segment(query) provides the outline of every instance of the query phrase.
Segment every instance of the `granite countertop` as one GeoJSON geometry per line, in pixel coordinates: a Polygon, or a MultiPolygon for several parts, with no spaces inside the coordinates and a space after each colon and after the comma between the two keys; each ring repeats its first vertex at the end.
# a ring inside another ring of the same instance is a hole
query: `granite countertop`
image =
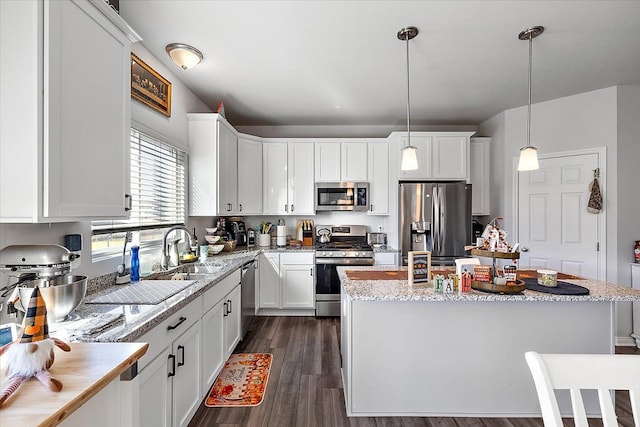
{"type": "Polygon", "coordinates": [[[384,245],[380,247],[373,247],[373,252],[376,253],[397,253],[398,251],[399,250],[386,245],[384,245]]]}
{"type": "Polygon", "coordinates": [[[519,294],[508,295],[489,293],[472,290],[471,292],[459,295],[455,294],[436,294],[430,286],[414,287],[409,286],[407,280],[350,280],[346,274],[346,270],[372,270],[391,271],[406,270],[406,267],[383,266],[352,267],[338,267],[337,271],[344,291],[348,299],[358,301],[573,301],[582,302],[609,301],[640,301],[640,291],[617,285],[590,279],[579,280],[561,279],[564,281],[585,287],[591,291],[589,295],[576,296],[556,295],[527,290],[519,294]]]}
{"type": "MultiPolygon", "coordinates": [[[[189,264],[198,267],[198,274],[206,273],[205,277],[158,304],[148,305],[87,304],[83,302],[73,313],[81,318],[49,325],[51,335],[68,342],[132,342],[177,311],[185,306],[260,253],[258,250],[242,250],[223,256],[215,256],[208,259],[206,263],[197,263],[189,264]],[[90,335],[86,332],[89,319],[98,321],[104,319],[115,319],[114,326],[107,327],[102,331],[90,335]]],[[[114,285],[112,280],[107,286],[100,286],[92,292],[88,292],[85,302],[89,296],[94,297],[104,295],[127,286],[135,286],[135,283],[124,285],[114,285]]],[[[178,268],[161,274],[169,276],[181,270],[178,268]]]]}

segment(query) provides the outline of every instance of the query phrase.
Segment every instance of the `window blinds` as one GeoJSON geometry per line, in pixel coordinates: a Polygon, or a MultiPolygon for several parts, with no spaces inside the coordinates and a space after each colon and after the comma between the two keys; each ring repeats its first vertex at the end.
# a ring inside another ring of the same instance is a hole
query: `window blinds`
{"type": "Polygon", "coordinates": [[[186,153],[137,130],[131,128],[131,164],[130,179],[132,203],[132,208],[129,220],[114,220],[92,221],[93,234],[110,233],[127,230],[138,230],[165,227],[177,224],[184,224],[186,215],[186,153]]]}

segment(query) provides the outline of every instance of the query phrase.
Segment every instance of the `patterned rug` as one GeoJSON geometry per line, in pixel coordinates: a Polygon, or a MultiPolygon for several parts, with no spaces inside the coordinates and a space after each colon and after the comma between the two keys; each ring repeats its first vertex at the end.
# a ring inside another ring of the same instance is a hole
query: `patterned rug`
{"type": "Polygon", "coordinates": [[[267,353],[242,353],[231,355],[219,375],[211,389],[205,403],[206,407],[234,407],[257,406],[262,402],[266,388],[273,356],[267,353]]]}

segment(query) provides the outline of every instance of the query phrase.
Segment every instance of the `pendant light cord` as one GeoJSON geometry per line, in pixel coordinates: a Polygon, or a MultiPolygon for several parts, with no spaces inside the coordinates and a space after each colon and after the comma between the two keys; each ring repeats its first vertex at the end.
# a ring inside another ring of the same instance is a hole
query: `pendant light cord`
{"type": "Polygon", "coordinates": [[[410,135],[410,81],[409,50],[409,41],[410,39],[407,34],[406,39],[406,52],[407,74],[407,146],[411,146],[410,135]]]}
{"type": "Polygon", "coordinates": [[[529,58],[528,81],[528,110],[527,133],[527,146],[530,147],[530,137],[531,119],[532,97],[532,37],[532,33],[529,33],[529,58]]]}

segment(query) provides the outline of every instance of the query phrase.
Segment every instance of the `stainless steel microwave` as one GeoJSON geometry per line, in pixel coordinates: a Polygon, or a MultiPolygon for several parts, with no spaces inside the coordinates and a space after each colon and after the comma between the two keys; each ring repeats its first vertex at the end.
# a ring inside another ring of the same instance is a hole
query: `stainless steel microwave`
{"type": "Polygon", "coordinates": [[[316,183],[315,188],[315,203],[316,211],[367,211],[369,204],[369,184],[365,182],[353,183],[355,182],[336,182],[334,183],[316,183]]]}

